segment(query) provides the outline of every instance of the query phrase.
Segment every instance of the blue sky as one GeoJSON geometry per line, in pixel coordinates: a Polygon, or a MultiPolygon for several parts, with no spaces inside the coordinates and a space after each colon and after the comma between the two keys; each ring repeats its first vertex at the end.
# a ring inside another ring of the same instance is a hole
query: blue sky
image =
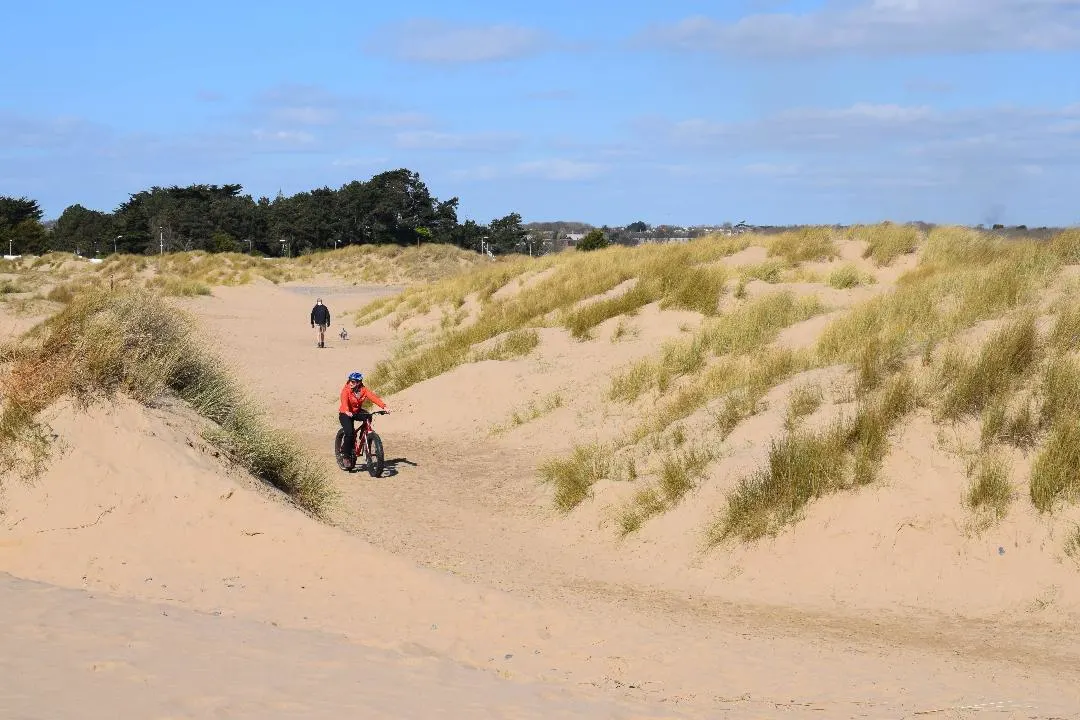
{"type": "Polygon", "coordinates": [[[577,219],[593,223],[845,223],[883,220],[1054,225],[1080,224],[1080,0],[767,0],[630,2],[549,0],[528,5],[489,1],[383,3],[199,0],[165,5],[132,0],[41,1],[5,8],[0,60],[0,194],[35,197],[51,219],[72,203],[111,211],[132,193],[154,185],[236,182],[257,198],[340,184],[401,166],[416,170],[438,198],[460,197],[459,215],[484,222],[514,210],[531,220],[577,219]]]}

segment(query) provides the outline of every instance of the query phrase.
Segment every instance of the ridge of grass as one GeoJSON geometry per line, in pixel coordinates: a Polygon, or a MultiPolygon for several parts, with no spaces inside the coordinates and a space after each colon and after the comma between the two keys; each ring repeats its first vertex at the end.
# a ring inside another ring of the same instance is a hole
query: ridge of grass
{"type": "Polygon", "coordinates": [[[916,226],[900,225],[888,222],[874,225],[859,225],[849,228],[847,235],[848,239],[864,241],[867,245],[862,256],[871,260],[879,267],[889,266],[900,256],[916,253],[921,241],[921,234],[916,226]]]}
{"type": "Polygon", "coordinates": [[[521,260],[472,273],[363,308],[358,316],[368,322],[397,312],[399,317],[443,305],[459,306],[472,296],[481,304],[478,316],[471,324],[441,330],[427,343],[408,354],[394,355],[375,366],[372,382],[392,393],[446,372],[470,360],[472,347],[504,333],[530,328],[562,325],[578,340],[590,339],[592,329],[608,319],[633,313],[643,306],[658,301],[662,306],[696,310],[708,314],[716,314],[728,274],[721,266],[708,266],[746,241],[730,242],[733,238],[702,238],[682,245],[648,245],[632,248],[616,246],[593,252],[548,256],[533,261],[521,260]],[[533,282],[520,286],[511,297],[493,298],[497,291],[526,270],[538,272],[533,282]],[[616,297],[593,300],[633,279],[635,285],[616,297]]]}
{"type": "Polygon", "coordinates": [[[66,307],[39,326],[12,351],[11,364],[2,384],[3,405],[0,420],[0,471],[36,476],[43,470],[49,454],[48,435],[35,416],[64,395],[81,405],[122,394],[146,405],[165,392],[173,393],[214,424],[203,436],[258,478],[282,490],[305,509],[323,516],[334,498],[333,485],[321,463],[307,455],[300,442],[288,434],[267,427],[256,405],[246,398],[220,361],[208,353],[195,335],[191,319],[149,291],[137,288],[96,288],[75,296],[66,307]]]}
{"type": "Polygon", "coordinates": [[[708,531],[708,544],[716,545],[733,538],[749,541],[776,534],[784,527],[794,521],[811,501],[843,490],[871,484],[876,478],[877,468],[886,455],[888,435],[905,415],[915,408],[915,388],[912,378],[904,372],[893,376],[876,397],[863,399],[851,421],[843,417],[821,430],[794,429],[771,441],[768,459],[763,466],[743,479],[729,495],[725,509],[708,531]]]}

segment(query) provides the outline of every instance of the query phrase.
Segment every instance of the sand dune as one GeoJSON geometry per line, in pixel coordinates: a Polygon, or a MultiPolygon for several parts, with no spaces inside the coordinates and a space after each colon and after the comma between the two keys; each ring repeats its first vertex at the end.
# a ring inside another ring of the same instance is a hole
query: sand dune
{"type": "MultiPolygon", "coordinates": [[[[0,645],[0,714],[6,717],[209,717],[702,717],[757,718],[1056,717],[1077,716],[1080,642],[1075,629],[1080,574],[1045,547],[1050,527],[1020,512],[989,535],[974,538],[964,531],[959,461],[936,449],[933,428],[915,418],[898,440],[880,486],[810,507],[802,525],[774,541],[701,555],[699,529],[739,474],[760,460],[764,439],[781,427],[785,395],[797,381],[830,379],[828,368],[783,384],[766,397],[767,409],[739,426],[699,494],[620,542],[606,525],[611,508],[627,493],[617,482],[600,483],[591,502],[567,517],[555,514],[535,472],[538,460],[582,440],[612,437],[635,420],[597,401],[612,371],[682,334],[692,315],[648,307],[632,320],[638,335],[628,342],[609,342],[614,320],[598,328],[596,341],[581,344],[559,329],[544,329],[539,349],[524,360],[472,363],[387,398],[395,412],[376,421],[392,462],[386,478],[337,473],[344,500],[330,526],[308,517],[216,455],[199,437],[200,420],[172,402],[151,409],[123,400],[82,413],[64,402],[46,412],[60,442],[47,474],[33,487],[8,483],[0,508],[0,612],[8,620],[0,645]],[[548,415],[501,434],[489,432],[515,410],[555,392],[566,401],[548,415]]],[[[396,341],[385,322],[355,329],[347,314],[388,289],[294,283],[223,288],[179,303],[196,312],[218,351],[278,425],[298,433],[329,466],[338,390],[348,370],[372,370],[396,341]],[[327,349],[317,349],[306,316],[316,294],[323,296],[335,317],[327,349]],[[343,320],[351,339],[336,338],[343,320]]],[[[821,327],[811,321],[780,339],[798,347],[821,327]]]]}

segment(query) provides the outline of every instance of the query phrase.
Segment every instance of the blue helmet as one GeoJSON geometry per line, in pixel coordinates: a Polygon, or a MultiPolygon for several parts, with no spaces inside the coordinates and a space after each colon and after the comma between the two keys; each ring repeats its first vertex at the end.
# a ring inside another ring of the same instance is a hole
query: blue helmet
{"type": "Polygon", "coordinates": [[[363,381],[363,374],[357,371],[354,371],[348,375],[348,381],[363,381]]]}

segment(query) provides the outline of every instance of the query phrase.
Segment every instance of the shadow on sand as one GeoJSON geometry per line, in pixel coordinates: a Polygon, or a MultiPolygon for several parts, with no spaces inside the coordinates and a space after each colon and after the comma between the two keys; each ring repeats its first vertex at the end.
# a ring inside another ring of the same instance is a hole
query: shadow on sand
{"type": "MultiPolygon", "coordinates": [[[[383,471],[379,478],[387,478],[396,476],[399,472],[399,465],[406,465],[417,468],[418,464],[403,457],[398,458],[385,458],[383,471]]],[[[368,474],[368,466],[361,460],[350,470],[350,474],[357,473],[368,474]]]]}

